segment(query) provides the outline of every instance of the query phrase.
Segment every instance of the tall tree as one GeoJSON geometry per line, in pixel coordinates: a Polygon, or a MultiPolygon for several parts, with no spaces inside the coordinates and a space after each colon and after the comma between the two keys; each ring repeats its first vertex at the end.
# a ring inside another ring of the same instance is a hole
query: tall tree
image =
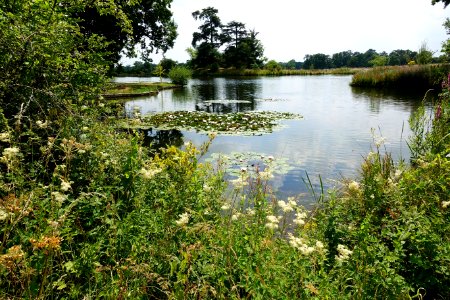
{"type": "MultiPolygon", "coordinates": [[[[131,1],[127,0],[103,1],[85,1],[77,0],[77,5],[72,5],[67,7],[68,12],[75,18],[77,18],[81,33],[88,37],[98,35],[104,38],[108,43],[107,49],[110,53],[108,59],[113,62],[117,62],[120,58],[122,51],[131,56],[135,55],[135,45],[141,45],[143,59],[149,59],[149,53],[161,51],[164,53],[169,49],[173,47],[177,34],[177,27],[172,18],[171,5],[172,0],[137,0],[131,1]]],[[[64,6],[65,1],[57,0],[58,4],[64,6]]]]}
{"type": "Polygon", "coordinates": [[[223,26],[223,34],[225,38],[225,41],[231,45],[229,46],[232,46],[237,47],[240,41],[249,35],[247,31],[244,23],[239,22],[235,21],[230,21],[227,25],[223,26]]]}
{"type": "Polygon", "coordinates": [[[222,24],[220,19],[217,14],[218,14],[218,10],[212,7],[207,7],[200,11],[198,10],[192,13],[195,20],[201,20],[205,22],[197,28],[200,29],[200,32],[195,32],[193,35],[192,46],[196,47],[198,42],[204,41],[209,44],[215,48],[219,48],[222,44],[223,37],[220,32],[222,24]]]}
{"type": "Polygon", "coordinates": [[[432,0],[432,4],[435,5],[437,3],[442,2],[444,4],[444,8],[448,6],[450,4],[450,0],[432,0]]]}

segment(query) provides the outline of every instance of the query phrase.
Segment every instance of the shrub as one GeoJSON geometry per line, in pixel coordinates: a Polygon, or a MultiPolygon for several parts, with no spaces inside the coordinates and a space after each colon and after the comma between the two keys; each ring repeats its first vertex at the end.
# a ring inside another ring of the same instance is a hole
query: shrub
{"type": "Polygon", "coordinates": [[[177,66],[173,68],[172,68],[169,73],[168,75],[171,80],[174,84],[183,85],[183,86],[187,84],[188,80],[192,75],[192,71],[189,69],[185,67],[181,66],[177,66]]]}

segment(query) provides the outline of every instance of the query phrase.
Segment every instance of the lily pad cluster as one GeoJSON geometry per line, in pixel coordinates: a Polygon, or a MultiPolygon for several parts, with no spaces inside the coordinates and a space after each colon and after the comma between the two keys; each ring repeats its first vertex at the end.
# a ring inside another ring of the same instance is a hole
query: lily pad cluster
{"type": "Polygon", "coordinates": [[[201,132],[225,134],[259,135],[271,132],[280,126],[278,121],[282,119],[299,119],[303,117],[298,114],[278,112],[242,112],[223,114],[215,114],[199,111],[176,111],[172,112],[167,112],[159,113],[143,116],[139,122],[140,127],[153,127],[159,129],[193,130],[201,132]]]}
{"type": "Polygon", "coordinates": [[[272,174],[283,175],[294,169],[292,165],[288,163],[288,159],[283,157],[276,157],[262,153],[252,152],[231,152],[230,154],[212,153],[210,160],[215,161],[221,161],[222,166],[224,166],[225,170],[229,175],[239,177],[243,171],[252,174],[270,169],[272,174]]]}

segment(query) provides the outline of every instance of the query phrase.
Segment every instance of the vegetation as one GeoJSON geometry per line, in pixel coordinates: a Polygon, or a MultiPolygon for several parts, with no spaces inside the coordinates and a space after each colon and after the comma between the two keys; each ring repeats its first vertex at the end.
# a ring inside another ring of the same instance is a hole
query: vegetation
{"type": "Polygon", "coordinates": [[[192,45],[195,49],[188,49],[192,59],[189,63],[194,69],[204,69],[214,72],[220,67],[251,68],[257,68],[263,65],[263,47],[257,37],[258,33],[254,30],[248,31],[243,23],[235,21],[230,22],[224,26],[218,15],[218,10],[212,7],[208,7],[200,11],[196,11],[192,14],[195,19],[205,21],[199,28],[200,31],[193,34],[192,45]],[[223,55],[218,49],[224,45],[225,49],[223,55]]]}
{"type": "Polygon", "coordinates": [[[183,86],[187,84],[188,80],[192,75],[192,71],[189,69],[185,67],[181,66],[178,66],[174,67],[169,71],[168,76],[174,84],[181,85],[183,86]]]}
{"type": "Polygon", "coordinates": [[[105,91],[102,95],[107,98],[124,97],[131,97],[139,95],[147,94],[157,94],[161,90],[175,87],[174,84],[163,82],[158,83],[109,83],[106,87],[105,91]]]}
{"type": "Polygon", "coordinates": [[[351,85],[361,87],[401,88],[418,89],[426,90],[430,88],[436,88],[440,89],[442,79],[450,70],[450,64],[443,64],[441,65],[416,65],[392,67],[377,67],[360,71],[353,75],[351,85]]]}
{"type": "MultiPolygon", "coordinates": [[[[394,163],[389,154],[384,153],[382,137],[374,136],[374,148],[362,164],[360,178],[343,181],[341,188],[327,195],[312,189],[318,206],[310,212],[298,205],[298,198],[277,199],[270,189],[271,176],[286,168],[282,158],[257,154],[218,158],[214,164],[199,162],[212,140],[199,147],[186,143],[183,150],[173,147],[158,150],[144,144],[138,130],[118,130],[116,105],[98,98],[109,62],[103,38],[81,32],[76,19],[67,16],[67,7],[54,1],[18,1],[0,3],[0,57],[1,61],[0,102],[0,299],[81,299],[198,298],[369,299],[450,299],[450,179],[450,82],[445,79],[441,96],[432,111],[421,109],[410,120],[414,134],[409,142],[413,155],[412,165],[394,163]],[[225,176],[233,176],[228,187],[225,176]]],[[[73,9],[86,9],[84,1],[72,1],[73,9]]],[[[108,15],[110,6],[94,6],[108,15]]],[[[115,13],[122,11],[111,3],[115,13]]]]}

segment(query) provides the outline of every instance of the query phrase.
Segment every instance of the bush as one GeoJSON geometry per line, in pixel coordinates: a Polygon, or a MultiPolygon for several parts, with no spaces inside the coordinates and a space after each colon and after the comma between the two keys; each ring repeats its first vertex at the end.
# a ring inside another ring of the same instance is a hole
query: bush
{"type": "Polygon", "coordinates": [[[185,67],[181,66],[176,66],[171,69],[168,75],[171,80],[174,84],[181,85],[183,86],[187,84],[189,78],[191,78],[192,74],[191,70],[185,67]]]}

